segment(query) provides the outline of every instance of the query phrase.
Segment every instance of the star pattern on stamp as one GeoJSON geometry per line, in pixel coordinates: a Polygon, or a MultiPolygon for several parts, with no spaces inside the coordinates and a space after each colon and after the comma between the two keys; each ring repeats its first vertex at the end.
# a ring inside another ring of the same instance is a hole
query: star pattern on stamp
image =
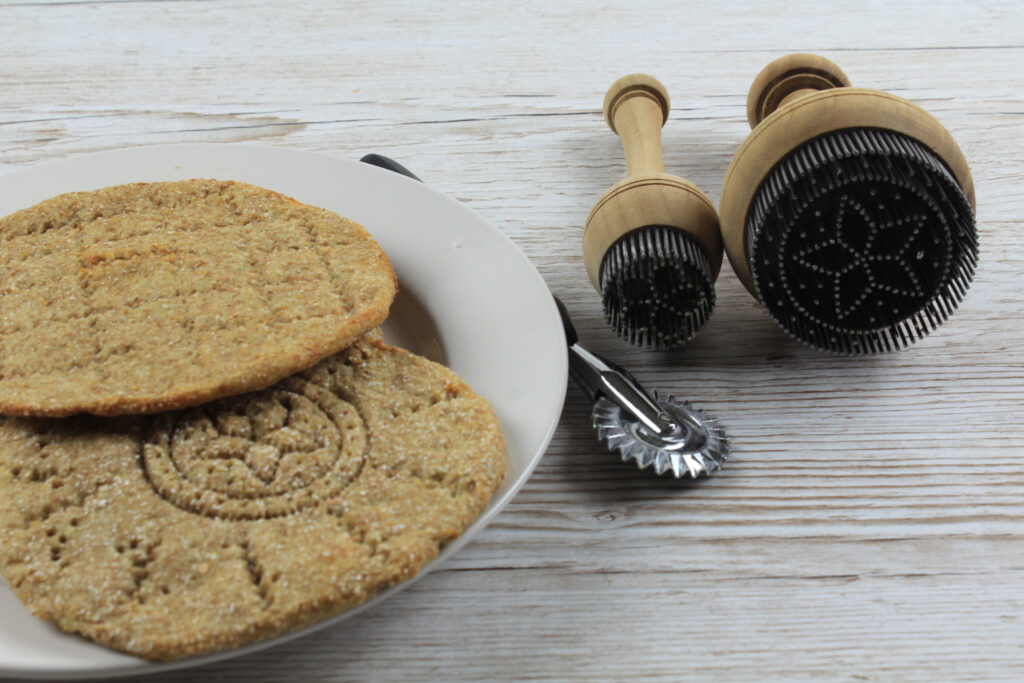
{"type": "Polygon", "coordinates": [[[838,203],[831,230],[821,229],[821,238],[795,254],[793,259],[796,264],[809,271],[821,290],[830,291],[837,320],[841,321],[855,315],[872,294],[884,292],[886,297],[901,296],[910,299],[920,299],[926,294],[914,264],[925,258],[926,251],[919,245],[919,238],[926,228],[927,216],[919,213],[896,212],[888,214],[884,205],[878,204],[878,215],[873,215],[863,203],[845,194],[838,203]]]}

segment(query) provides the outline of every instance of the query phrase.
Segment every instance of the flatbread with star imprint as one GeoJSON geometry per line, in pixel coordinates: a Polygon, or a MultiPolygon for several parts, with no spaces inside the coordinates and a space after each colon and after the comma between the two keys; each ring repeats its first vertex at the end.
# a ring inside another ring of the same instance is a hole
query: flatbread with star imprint
{"type": "Polygon", "coordinates": [[[363,603],[386,587],[411,578],[477,518],[505,475],[505,444],[493,408],[447,368],[369,337],[351,348],[265,390],[167,414],[110,418],[0,418],[0,570],[15,594],[37,616],[110,647],[153,660],[168,660],[226,649],[300,628],[363,603]]]}

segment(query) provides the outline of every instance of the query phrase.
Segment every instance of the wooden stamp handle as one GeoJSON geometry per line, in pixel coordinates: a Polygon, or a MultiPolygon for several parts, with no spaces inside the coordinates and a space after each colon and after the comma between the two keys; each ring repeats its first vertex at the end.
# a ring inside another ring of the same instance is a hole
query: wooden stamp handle
{"type": "Polygon", "coordinates": [[[804,96],[833,88],[850,87],[850,81],[844,72],[835,64],[826,58],[811,54],[800,53],[784,56],[773,61],[760,72],[752,83],[747,100],[747,115],[751,128],[755,127],[765,118],[779,108],[804,96]]]}
{"type": "Polygon", "coordinates": [[[619,79],[608,89],[604,102],[605,118],[611,128],[621,139],[626,158],[627,174],[631,176],[660,173],[664,172],[660,131],[667,119],[670,106],[667,91],[657,79],[645,74],[633,74],[619,79]]]}
{"type": "Polygon", "coordinates": [[[600,277],[601,264],[608,249],[620,238],[631,231],[651,226],[666,226],[684,231],[696,241],[706,253],[713,281],[719,272],[723,253],[718,217],[713,204],[693,183],[664,172],[660,132],[669,115],[669,98],[664,86],[654,77],[643,74],[633,74],[619,79],[608,89],[603,106],[606,122],[621,139],[626,158],[628,177],[618,182],[603,194],[591,211],[584,226],[583,245],[584,264],[595,288],[601,292],[600,277]]]}

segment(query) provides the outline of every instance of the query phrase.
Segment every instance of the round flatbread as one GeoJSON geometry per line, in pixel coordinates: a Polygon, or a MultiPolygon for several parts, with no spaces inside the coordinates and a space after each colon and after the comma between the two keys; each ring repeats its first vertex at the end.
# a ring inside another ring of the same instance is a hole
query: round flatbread
{"type": "Polygon", "coordinates": [[[386,255],[363,227],[330,212],[255,186],[228,181],[190,180],[177,182],[137,183],[62,195],[0,219],[0,414],[60,417],[80,412],[104,415],[145,413],[176,409],[263,388],[345,348],[385,318],[396,292],[396,279],[386,255]]]}
{"type": "Polygon", "coordinates": [[[363,339],[353,347],[267,389],[168,414],[109,418],[0,418],[0,570],[15,594],[38,616],[111,647],[154,660],[166,660],[231,648],[301,627],[360,604],[384,588],[410,578],[476,518],[505,477],[505,445],[492,407],[445,367],[373,339],[363,339]]]}

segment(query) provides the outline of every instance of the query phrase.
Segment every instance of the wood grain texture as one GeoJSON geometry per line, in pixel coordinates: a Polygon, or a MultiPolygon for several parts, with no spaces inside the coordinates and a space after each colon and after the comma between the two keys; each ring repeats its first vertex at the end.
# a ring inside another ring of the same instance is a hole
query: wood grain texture
{"type": "Polygon", "coordinates": [[[1020,187],[1024,186],[1024,7],[1014,1],[907,3],[794,1],[779,7],[758,3],[454,2],[360,1],[0,2],[0,172],[81,153],[142,144],[223,141],[269,144],[357,158],[370,150],[387,154],[494,222],[527,254],[574,316],[583,344],[628,367],[642,382],[712,410],[729,430],[735,454],[722,473],[693,485],[649,477],[605,454],[588,425],[589,405],[571,386],[557,433],[533,477],[503,515],[441,570],[359,618],[272,650],[192,671],[144,680],[375,680],[1018,680],[1024,670],[1024,349],[1024,228],[1020,187]],[[925,108],[953,134],[970,165],[976,189],[982,258],[975,281],[958,312],[933,334],[902,353],[866,358],[836,358],[799,345],[782,334],[727,267],[717,282],[717,311],[698,338],[675,353],[640,352],[625,345],[608,329],[581,260],[582,222],[601,193],[625,174],[621,145],[600,114],[607,86],[627,72],[649,72],[667,85],[673,107],[662,132],[665,170],[693,181],[718,205],[724,170],[749,131],[744,103],[753,76],[774,57],[797,51],[819,53],[839,63],[853,82],[899,95],[925,108]]]}

